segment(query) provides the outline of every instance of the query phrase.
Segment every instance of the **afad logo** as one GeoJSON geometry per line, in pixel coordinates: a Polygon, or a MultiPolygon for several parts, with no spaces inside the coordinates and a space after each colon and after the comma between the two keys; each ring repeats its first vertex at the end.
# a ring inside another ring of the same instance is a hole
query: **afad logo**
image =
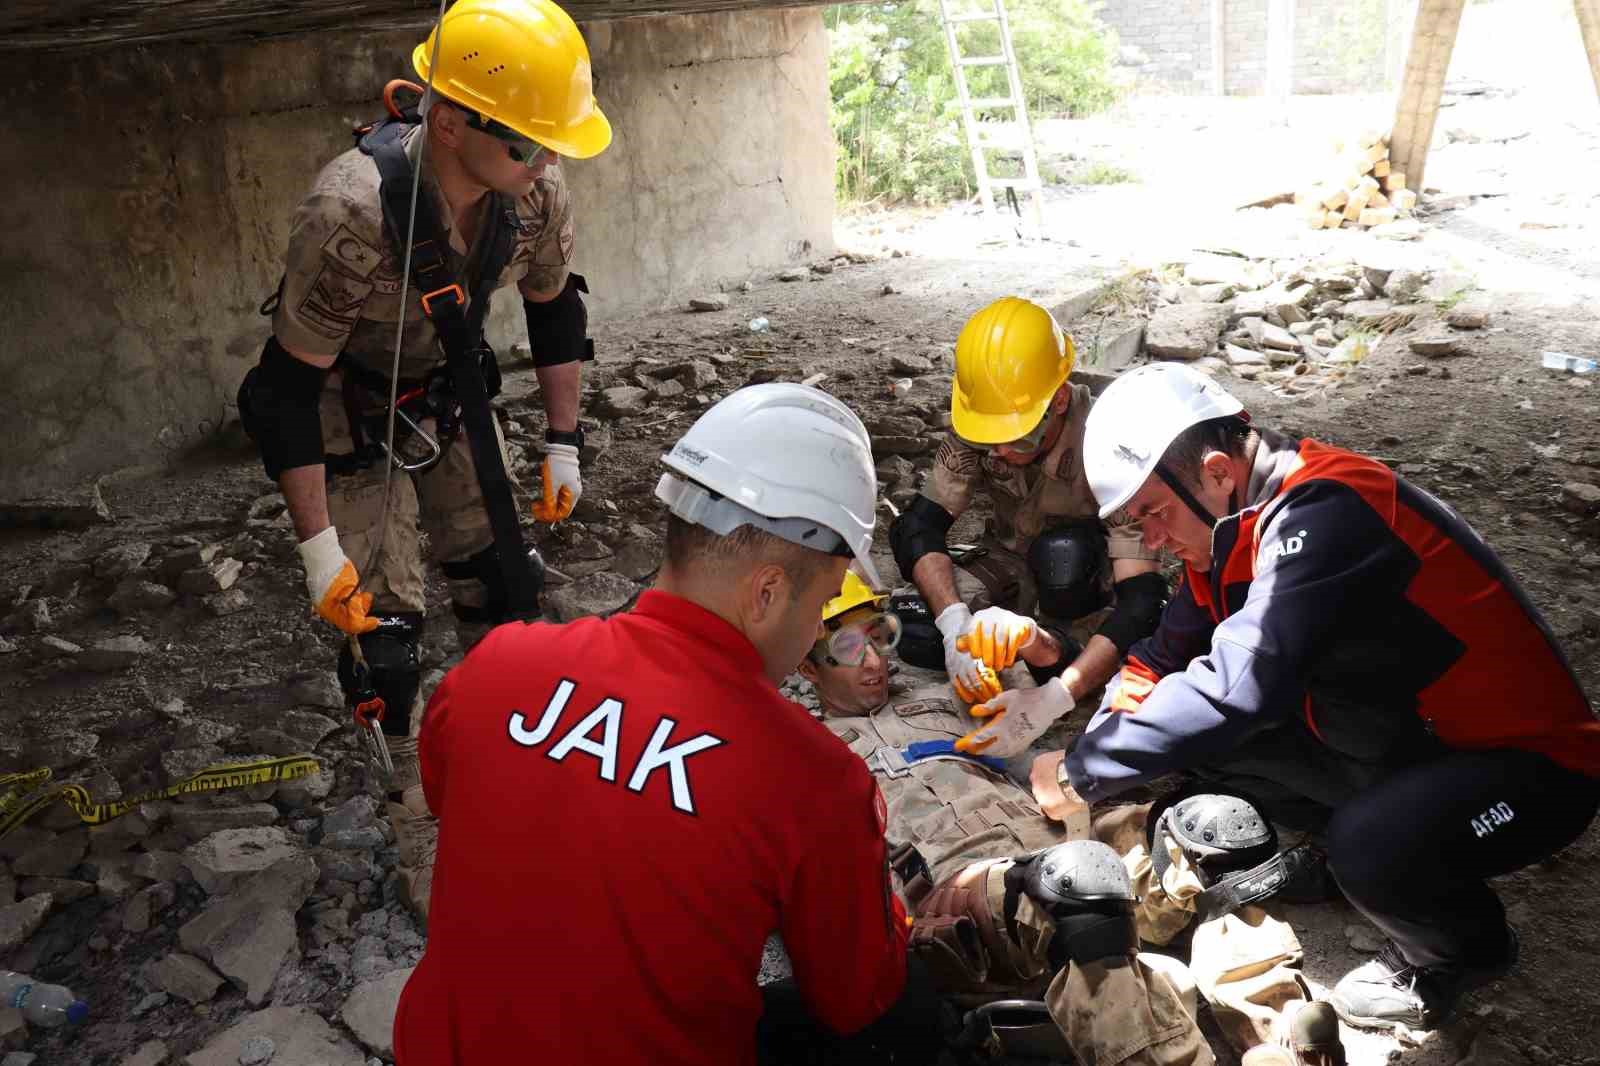
{"type": "Polygon", "coordinates": [[[1296,554],[1303,550],[1308,531],[1302,529],[1293,535],[1286,537],[1278,543],[1270,546],[1267,552],[1268,562],[1275,562],[1284,557],[1296,554]]]}

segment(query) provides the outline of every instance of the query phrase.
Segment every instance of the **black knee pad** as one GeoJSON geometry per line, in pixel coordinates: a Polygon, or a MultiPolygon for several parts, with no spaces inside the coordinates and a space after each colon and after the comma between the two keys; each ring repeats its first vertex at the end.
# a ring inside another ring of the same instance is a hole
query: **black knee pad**
{"type": "Polygon", "coordinates": [[[419,645],[423,627],[423,616],[418,612],[376,616],[379,627],[358,637],[367,668],[365,677],[360,677],[347,640],[341,647],[337,670],[338,678],[348,706],[352,708],[374,695],[383,698],[385,709],[381,725],[385,735],[400,737],[409,735],[411,708],[420,686],[421,670],[419,645]]]}
{"type": "MultiPolygon", "coordinates": [[[[493,544],[465,560],[442,563],[441,569],[449,581],[476,580],[485,590],[485,604],[481,607],[452,602],[452,609],[457,619],[463,623],[498,625],[511,620],[504,573],[497,555],[493,544]]],[[[528,554],[535,605],[542,599],[546,573],[545,563],[537,548],[529,547],[528,554]]]]}
{"type": "Polygon", "coordinates": [[[1136,954],[1137,934],[1133,911],[1136,900],[1125,865],[1112,848],[1099,841],[1082,840],[1066,842],[1017,861],[1005,874],[1005,917],[1015,937],[1014,920],[1020,896],[1026,895],[1046,910],[1057,926],[1049,953],[1052,965],[1058,967],[1070,960],[1085,963],[1136,954]]]}
{"type": "Polygon", "coordinates": [[[1026,559],[1037,588],[1041,614],[1064,620],[1080,618],[1104,607],[1108,602],[1104,577],[1109,566],[1104,531],[1098,523],[1082,523],[1045,531],[1038,536],[1029,547],[1026,559]]]}
{"type": "Polygon", "coordinates": [[[1159,879],[1171,863],[1166,841],[1174,842],[1193,867],[1204,888],[1195,899],[1196,915],[1202,920],[1222,916],[1245,905],[1270,898],[1292,883],[1303,884],[1321,861],[1312,848],[1304,845],[1280,852],[1276,830],[1251,801],[1235,795],[1199,793],[1182,798],[1158,814],[1153,809],[1150,829],[1153,873],[1159,879]]]}

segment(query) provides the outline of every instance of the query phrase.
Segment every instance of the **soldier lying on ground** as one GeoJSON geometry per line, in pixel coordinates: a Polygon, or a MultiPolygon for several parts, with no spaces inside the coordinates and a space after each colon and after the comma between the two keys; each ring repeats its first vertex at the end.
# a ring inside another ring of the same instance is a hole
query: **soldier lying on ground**
{"type": "MultiPolygon", "coordinates": [[[[1298,1062],[1326,1066],[1343,1061],[1336,1021],[1325,1004],[1313,1005],[1299,966],[1302,952],[1292,930],[1254,905],[1251,887],[1294,867],[1276,854],[1275,835],[1249,804],[1232,797],[1193,795],[1170,807],[1159,828],[1154,862],[1147,835],[1151,804],[1116,807],[1065,824],[1048,818],[1011,770],[1026,772],[1031,754],[1010,761],[959,754],[953,743],[973,728],[942,682],[896,698],[889,690],[887,654],[899,637],[898,619],[883,612],[886,598],[847,572],[842,592],[824,608],[825,635],[798,669],[816,689],[825,725],[868,763],[884,795],[897,888],[913,913],[912,950],[929,964],[946,995],[965,1012],[998,999],[1042,998],[1073,1055],[1098,1065],[1210,1063],[1212,1056],[1174,989],[1189,983],[1181,966],[1137,950],[1139,940],[1164,946],[1197,919],[1190,967],[1226,1037],[1239,1048],[1297,1043],[1298,1062]],[[1028,895],[1023,882],[1051,870],[1075,875],[1076,884],[1047,906],[1028,895]]],[[[993,1035],[978,1013],[961,1039],[979,1043],[993,1035]]],[[[1264,1047],[1251,1061],[1277,1062],[1264,1047]]]]}

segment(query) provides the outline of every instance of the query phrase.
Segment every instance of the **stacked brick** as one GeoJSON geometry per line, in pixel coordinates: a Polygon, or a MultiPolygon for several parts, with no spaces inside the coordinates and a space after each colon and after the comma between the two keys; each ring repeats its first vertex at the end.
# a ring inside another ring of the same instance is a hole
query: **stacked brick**
{"type": "Polygon", "coordinates": [[[1298,192],[1294,200],[1304,211],[1309,224],[1313,229],[1352,228],[1370,228],[1387,224],[1410,215],[1416,205],[1418,195],[1407,187],[1406,174],[1391,169],[1388,135],[1367,129],[1348,140],[1335,140],[1335,159],[1323,171],[1323,180],[1298,192]]]}

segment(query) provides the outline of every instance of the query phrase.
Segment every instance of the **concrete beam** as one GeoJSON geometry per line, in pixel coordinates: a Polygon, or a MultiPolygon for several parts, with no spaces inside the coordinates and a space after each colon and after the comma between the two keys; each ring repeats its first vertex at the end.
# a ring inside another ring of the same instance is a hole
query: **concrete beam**
{"type": "Polygon", "coordinates": [[[1408,187],[1421,193],[1426,162],[1449,64],[1466,0],[1423,0],[1419,6],[1393,125],[1390,152],[1392,170],[1406,173],[1408,187]]]}
{"type": "Polygon", "coordinates": [[[1573,0],[1586,50],[1592,76],[1598,92],[1600,92],[1600,0],[1573,0]]]}

